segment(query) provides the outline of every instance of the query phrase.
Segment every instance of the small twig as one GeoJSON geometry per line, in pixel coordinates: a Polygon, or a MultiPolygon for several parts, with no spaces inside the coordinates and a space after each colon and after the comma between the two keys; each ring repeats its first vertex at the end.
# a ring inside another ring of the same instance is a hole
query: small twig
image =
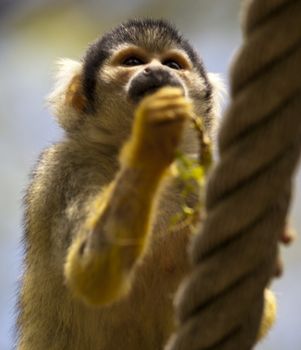
{"type": "Polygon", "coordinates": [[[172,232],[180,230],[188,226],[192,230],[200,219],[201,212],[204,208],[202,192],[204,194],[205,181],[208,171],[212,163],[212,149],[210,140],[205,132],[202,118],[192,114],[191,118],[194,128],[198,134],[200,149],[199,156],[197,161],[180,152],[177,152],[176,159],[173,165],[173,173],[175,177],[181,180],[184,184],[184,188],[181,194],[183,202],[182,207],[182,211],[173,216],[171,219],[170,231],[172,232]],[[186,203],[189,196],[191,194],[195,191],[195,186],[190,182],[196,183],[198,187],[200,196],[197,203],[193,208],[189,207],[186,203]]]}

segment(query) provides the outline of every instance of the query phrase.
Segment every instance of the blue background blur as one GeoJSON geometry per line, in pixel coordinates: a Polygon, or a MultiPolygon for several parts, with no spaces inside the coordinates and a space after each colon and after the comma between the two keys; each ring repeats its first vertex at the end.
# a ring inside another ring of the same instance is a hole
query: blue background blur
{"type": "MultiPolygon", "coordinates": [[[[209,71],[221,73],[227,80],[226,71],[232,56],[240,42],[239,21],[238,17],[240,0],[185,0],[155,1],[145,0],[108,1],[94,0],[77,1],[1,0],[0,5],[0,157],[1,161],[0,204],[0,350],[11,350],[13,342],[14,306],[16,299],[17,282],[22,270],[21,265],[22,247],[21,249],[22,221],[21,199],[28,182],[28,175],[41,150],[59,138],[61,133],[44,106],[44,98],[51,88],[51,79],[54,59],[61,57],[80,58],[87,44],[104,31],[129,17],[150,16],[170,19],[198,49],[209,71]]],[[[272,284],[279,301],[278,323],[265,341],[258,345],[258,349],[267,350],[287,349],[292,350],[301,349],[301,279],[301,245],[299,240],[290,248],[283,252],[286,268],[284,278],[272,284]]],[[[294,200],[291,213],[292,221],[295,228],[300,231],[301,225],[300,211],[301,201],[301,178],[300,173],[297,177],[294,200]]]]}

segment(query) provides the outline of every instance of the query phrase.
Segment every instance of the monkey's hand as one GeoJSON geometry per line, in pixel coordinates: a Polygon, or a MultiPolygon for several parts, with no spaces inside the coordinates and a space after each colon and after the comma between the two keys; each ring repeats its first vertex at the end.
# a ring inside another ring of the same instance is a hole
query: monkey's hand
{"type": "MultiPolygon", "coordinates": [[[[265,302],[264,303],[264,307],[262,319],[257,339],[259,340],[266,336],[267,333],[273,325],[276,319],[277,307],[277,303],[276,298],[273,293],[273,292],[268,289],[265,290],[264,298],[265,302]]],[[[284,229],[279,238],[280,243],[287,245],[293,242],[296,237],[296,233],[294,229],[287,223],[284,229]]],[[[283,270],[283,266],[282,259],[279,253],[276,260],[275,269],[275,277],[281,277],[283,270]]]]}
{"type": "Polygon", "coordinates": [[[192,106],[188,99],[184,97],[182,89],[172,87],[164,87],[155,93],[143,99],[137,109],[132,134],[130,141],[123,151],[122,158],[131,166],[137,167],[141,166],[153,172],[164,170],[174,159],[176,149],[178,146],[185,120],[187,120],[192,111],[192,106]]]}
{"type": "Polygon", "coordinates": [[[143,100],[136,111],[133,129],[130,139],[124,147],[121,156],[121,168],[115,179],[89,206],[90,214],[76,238],[72,243],[69,249],[65,266],[65,276],[71,290],[89,303],[101,305],[112,303],[127,294],[130,289],[134,268],[138,259],[142,256],[148,245],[148,234],[157,191],[163,174],[173,160],[181,135],[184,123],[191,111],[191,105],[180,90],[175,88],[164,88],[143,100]]]}

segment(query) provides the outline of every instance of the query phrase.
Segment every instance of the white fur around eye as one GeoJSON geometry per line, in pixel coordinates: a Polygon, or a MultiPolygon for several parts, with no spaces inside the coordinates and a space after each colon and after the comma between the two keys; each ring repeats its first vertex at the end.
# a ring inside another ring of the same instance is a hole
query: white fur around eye
{"type": "Polygon", "coordinates": [[[66,104],[66,93],[69,86],[73,78],[81,74],[82,67],[82,63],[77,61],[66,58],[60,58],[56,63],[55,83],[52,91],[46,98],[46,102],[49,107],[51,112],[55,115],[59,123],[63,128],[68,129],[72,128],[76,123],[79,117],[78,115],[78,111],[75,110],[70,106],[66,104]]]}

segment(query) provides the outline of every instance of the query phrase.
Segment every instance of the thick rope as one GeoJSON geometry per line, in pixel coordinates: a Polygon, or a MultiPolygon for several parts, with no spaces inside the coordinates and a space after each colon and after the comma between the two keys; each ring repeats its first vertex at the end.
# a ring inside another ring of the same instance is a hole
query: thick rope
{"type": "Polygon", "coordinates": [[[220,160],[213,171],[208,182],[206,203],[207,217],[201,233],[196,236],[191,247],[190,254],[194,269],[191,275],[181,286],[176,299],[177,314],[179,322],[179,330],[170,340],[166,348],[170,350],[243,350],[251,349],[255,342],[262,314],[263,304],[263,292],[273,273],[277,251],[279,237],[284,228],[291,192],[291,181],[300,153],[301,127],[301,0],[256,0],[247,2],[243,18],[244,41],[233,66],[231,77],[231,102],[224,119],[219,136],[220,160]]]}

